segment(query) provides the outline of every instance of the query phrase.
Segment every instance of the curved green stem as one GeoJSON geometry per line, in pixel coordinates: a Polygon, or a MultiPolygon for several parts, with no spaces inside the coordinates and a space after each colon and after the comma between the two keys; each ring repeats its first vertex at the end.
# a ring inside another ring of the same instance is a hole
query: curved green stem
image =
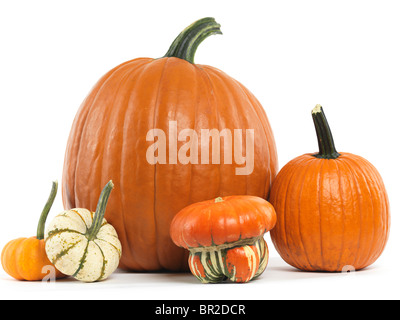
{"type": "Polygon", "coordinates": [[[197,49],[201,42],[211,35],[218,34],[222,34],[220,27],[220,24],[217,23],[214,18],[204,18],[195,22],[182,31],[174,41],[170,47],[168,51],[164,57],[174,57],[182,59],[194,64],[194,56],[197,49]]]}
{"type": "Polygon", "coordinates": [[[44,240],[45,223],[47,219],[48,215],[53,204],[57,193],[58,185],[58,181],[54,181],[52,185],[52,187],[50,195],[41,214],[38,225],[36,238],[39,240],[44,240]]]}
{"type": "Polygon", "coordinates": [[[87,237],[89,241],[93,240],[97,235],[102,225],[108,200],[111,192],[114,187],[113,181],[109,181],[101,193],[97,206],[92,225],[90,229],[89,228],[87,237]]]}
{"type": "Polygon", "coordinates": [[[318,140],[319,149],[319,153],[313,155],[314,157],[324,159],[337,159],[340,155],[336,150],[332,134],[330,128],[323,110],[321,105],[317,105],[312,111],[312,115],[313,119],[318,140]]]}

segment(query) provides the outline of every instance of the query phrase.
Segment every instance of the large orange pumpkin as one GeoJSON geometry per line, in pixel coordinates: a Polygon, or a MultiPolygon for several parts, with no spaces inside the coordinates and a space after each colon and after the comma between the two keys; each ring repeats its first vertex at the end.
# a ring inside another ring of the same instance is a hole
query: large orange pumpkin
{"type": "Polygon", "coordinates": [[[278,252],[285,261],[296,268],[308,271],[325,271],[336,272],[362,269],[374,263],[384,250],[389,234],[390,223],[389,202],[383,181],[375,167],[364,158],[350,153],[337,152],[327,120],[321,106],[317,105],[312,112],[319,144],[319,152],[314,154],[305,154],[294,159],[282,168],[272,186],[270,200],[274,206],[277,214],[277,225],[271,232],[271,238],[278,252]]]}
{"type": "Polygon", "coordinates": [[[112,178],[115,185],[115,193],[108,206],[106,218],[117,230],[123,249],[120,267],[132,271],[188,270],[186,251],[174,245],[170,238],[169,231],[170,224],[176,213],[189,204],[222,196],[244,194],[267,198],[270,186],[277,172],[277,155],[272,131],[263,107],[250,91],[237,81],[218,69],[209,66],[194,64],[193,57],[198,46],[208,35],[221,33],[219,24],[209,17],[196,22],[184,30],[176,39],[165,56],[159,59],[141,58],[126,62],[116,67],[100,79],[81,106],[73,124],[66,151],[63,178],[63,200],[66,208],[83,207],[94,210],[101,187],[112,178]],[[236,169],[245,167],[240,161],[233,161],[242,147],[242,156],[254,146],[254,168],[247,174],[237,174],[236,169]],[[220,133],[219,145],[212,138],[203,139],[202,129],[220,133]],[[186,156],[189,149],[191,158],[187,161],[177,161],[177,154],[186,156]],[[165,133],[165,139],[157,138],[153,129],[165,133]],[[162,141],[167,145],[166,155],[160,151],[162,141]],[[153,152],[153,160],[159,159],[155,164],[146,157],[153,152]],[[235,139],[235,144],[229,145],[229,138],[235,139]],[[218,152],[222,155],[219,159],[214,157],[218,152]],[[204,148],[207,141],[209,148],[204,148]]]}

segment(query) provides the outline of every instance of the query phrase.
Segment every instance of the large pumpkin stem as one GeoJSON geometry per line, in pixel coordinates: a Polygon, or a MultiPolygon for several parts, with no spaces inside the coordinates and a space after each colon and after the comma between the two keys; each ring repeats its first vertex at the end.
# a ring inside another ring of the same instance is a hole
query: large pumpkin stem
{"type": "Polygon", "coordinates": [[[58,181],[54,181],[52,184],[52,187],[50,195],[41,214],[38,225],[36,238],[39,240],[44,240],[45,223],[47,219],[48,215],[53,204],[57,193],[58,185],[58,181]]]}
{"type": "Polygon", "coordinates": [[[97,235],[102,225],[109,197],[111,192],[114,187],[113,181],[109,181],[101,193],[97,206],[92,225],[88,231],[88,233],[87,237],[89,241],[92,241],[97,235]]]}
{"type": "Polygon", "coordinates": [[[201,42],[211,35],[218,34],[222,34],[220,27],[220,24],[217,23],[214,18],[205,18],[195,22],[188,27],[178,35],[178,36],[174,41],[168,51],[164,57],[174,57],[182,59],[194,64],[194,56],[197,49],[201,42]]]}
{"type": "Polygon", "coordinates": [[[313,119],[318,140],[319,149],[319,153],[312,155],[317,158],[328,159],[337,159],[340,155],[336,150],[332,134],[330,128],[323,110],[321,105],[317,105],[312,111],[312,115],[313,119]]]}

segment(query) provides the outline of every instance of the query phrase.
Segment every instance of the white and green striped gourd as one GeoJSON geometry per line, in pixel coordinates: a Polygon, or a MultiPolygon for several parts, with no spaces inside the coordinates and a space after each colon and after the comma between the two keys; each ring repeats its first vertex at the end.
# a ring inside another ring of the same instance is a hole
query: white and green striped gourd
{"type": "Polygon", "coordinates": [[[114,186],[111,180],[103,190],[100,196],[95,214],[89,210],[80,208],[76,209],[67,210],[58,215],[54,219],[49,225],[46,232],[46,252],[49,259],[62,273],[69,275],[83,282],[91,282],[104,280],[117,269],[121,256],[122,248],[116,231],[112,225],[108,224],[104,217],[106,207],[110,193],[114,186]]]}

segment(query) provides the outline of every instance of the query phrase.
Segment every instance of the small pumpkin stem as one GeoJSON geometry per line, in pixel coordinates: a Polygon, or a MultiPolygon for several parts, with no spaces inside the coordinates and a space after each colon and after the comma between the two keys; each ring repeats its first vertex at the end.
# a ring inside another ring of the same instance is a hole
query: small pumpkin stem
{"type": "Polygon", "coordinates": [[[45,225],[48,215],[53,204],[57,193],[58,185],[58,181],[54,181],[52,184],[52,187],[50,195],[41,214],[38,225],[36,238],[39,240],[43,240],[44,238],[45,225]]]}
{"type": "Polygon", "coordinates": [[[224,201],[222,197],[219,197],[215,199],[215,203],[219,203],[224,201]]]}
{"type": "Polygon", "coordinates": [[[89,241],[92,241],[97,235],[102,225],[109,197],[111,192],[114,187],[114,183],[110,180],[101,192],[94,217],[92,225],[88,231],[87,237],[89,241]]]}
{"type": "Polygon", "coordinates": [[[182,31],[178,36],[173,42],[168,51],[164,57],[174,57],[182,59],[194,64],[194,56],[197,49],[201,42],[211,35],[218,34],[222,34],[220,27],[220,24],[217,23],[214,18],[204,18],[195,22],[182,31]]]}
{"type": "Polygon", "coordinates": [[[337,159],[340,155],[336,150],[332,134],[330,128],[323,110],[321,105],[317,105],[312,111],[312,115],[313,119],[318,140],[319,149],[319,153],[313,155],[314,157],[324,159],[337,159]]]}

